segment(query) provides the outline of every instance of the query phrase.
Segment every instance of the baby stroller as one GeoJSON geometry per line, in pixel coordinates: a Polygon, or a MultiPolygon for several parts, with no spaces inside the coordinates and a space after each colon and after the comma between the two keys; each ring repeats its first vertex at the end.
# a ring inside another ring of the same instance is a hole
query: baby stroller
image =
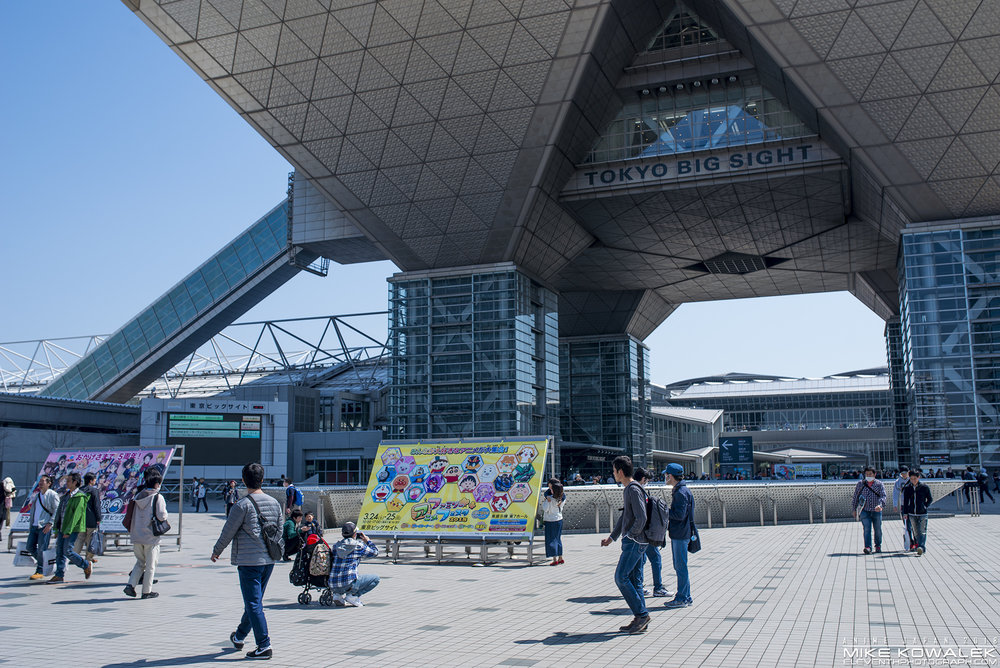
{"type": "Polygon", "coordinates": [[[309,605],[312,599],[311,590],[321,590],[318,603],[329,607],[333,605],[333,595],[329,588],[329,576],[332,563],[332,552],[330,546],[321,538],[315,535],[310,535],[304,547],[297,553],[291,570],[289,574],[289,580],[293,586],[305,588],[298,596],[298,604],[303,605],[309,605]]]}

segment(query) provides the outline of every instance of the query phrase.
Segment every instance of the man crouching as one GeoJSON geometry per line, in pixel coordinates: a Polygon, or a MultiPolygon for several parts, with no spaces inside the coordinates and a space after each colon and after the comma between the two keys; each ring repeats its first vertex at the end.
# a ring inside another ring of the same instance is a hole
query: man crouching
{"type": "Polygon", "coordinates": [[[333,546],[329,588],[334,595],[333,604],[339,607],[349,606],[364,607],[360,597],[375,588],[380,582],[379,576],[374,574],[357,575],[357,569],[361,559],[379,556],[378,546],[356,528],[355,522],[347,522],[342,529],[343,538],[333,546]]]}

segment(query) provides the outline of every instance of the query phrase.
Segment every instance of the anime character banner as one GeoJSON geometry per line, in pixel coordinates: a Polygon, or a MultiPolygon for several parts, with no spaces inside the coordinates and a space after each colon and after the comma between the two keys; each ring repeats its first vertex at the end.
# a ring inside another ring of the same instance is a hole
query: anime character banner
{"type": "Polygon", "coordinates": [[[27,530],[29,526],[29,509],[27,504],[38,485],[38,481],[42,475],[50,475],[54,481],[53,488],[61,495],[66,491],[65,476],[75,471],[83,477],[86,473],[94,473],[97,477],[95,485],[100,491],[102,516],[101,529],[107,533],[126,533],[122,522],[129,502],[142,487],[144,472],[151,467],[158,468],[163,476],[166,472],[174,451],[172,447],[119,450],[53,450],[48,456],[32,488],[12,525],[12,530],[27,530]]]}
{"type": "Polygon", "coordinates": [[[380,444],[358,521],[359,529],[373,536],[405,534],[417,536],[482,537],[493,539],[529,538],[533,532],[539,492],[542,485],[548,439],[460,443],[380,444]]]}

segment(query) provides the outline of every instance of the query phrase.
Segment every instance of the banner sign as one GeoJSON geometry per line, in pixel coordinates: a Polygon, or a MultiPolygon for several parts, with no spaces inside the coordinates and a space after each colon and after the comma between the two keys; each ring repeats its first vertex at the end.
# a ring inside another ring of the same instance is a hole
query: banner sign
{"type": "Polygon", "coordinates": [[[749,145],[726,151],[688,153],[635,159],[602,165],[586,165],[578,169],[561,193],[562,197],[581,196],[605,191],[656,185],[670,185],[692,180],[707,179],[753,173],[782,171],[790,168],[799,169],[807,165],[831,164],[842,166],[841,158],[830,148],[817,140],[807,143],[783,144],[757,146],[749,145]]]}
{"type": "Polygon", "coordinates": [[[53,489],[61,495],[67,490],[63,479],[67,474],[75,472],[83,477],[87,472],[97,475],[95,486],[100,490],[102,519],[101,528],[105,533],[126,533],[122,523],[128,504],[141,487],[145,470],[151,467],[159,468],[163,475],[169,466],[174,450],[170,447],[121,450],[86,450],[52,451],[48,456],[34,484],[11,527],[14,530],[28,531],[30,520],[28,503],[38,486],[41,475],[50,475],[54,481],[53,489]]]}
{"type": "Polygon", "coordinates": [[[797,464],[773,464],[773,471],[774,477],[785,480],[806,479],[822,479],[823,476],[821,463],[799,463],[797,464]]]}
{"type": "Polygon", "coordinates": [[[936,466],[951,467],[951,458],[950,453],[928,453],[919,455],[919,464],[922,466],[936,466]]]}
{"type": "Polygon", "coordinates": [[[739,437],[719,437],[719,461],[720,465],[726,465],[753,464],[753,445],[751,436],[739,437]]]}
{"type": "Polygon", "coordinates": [[[548,439],[455,443],[380,444],[358,521],[358,528],[371,535],[406,534],[417,536],[470,537],[497,539],[528,538],[533,534],[538,497],[543,480],[544,464],[548,439]]]}

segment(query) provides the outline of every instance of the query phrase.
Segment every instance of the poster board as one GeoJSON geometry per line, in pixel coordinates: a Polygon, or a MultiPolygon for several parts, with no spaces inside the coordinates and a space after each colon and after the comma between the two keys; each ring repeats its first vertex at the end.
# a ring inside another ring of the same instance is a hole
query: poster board
{"type": "Polygon", "coordinates": [[[170,446],[148,448],[101,450],[55,450],[50,452],[11,527],[14,531],[27,531],[29,527],[29,513],[28,502],[37,489],[41,475],[50,475],[54,480],[53,489],[61,495],[67,489],[61,480],[67,473],[77,472],[82,476],[90,471],[97,476],[96,485],[101,493],[102,530],[106,533],[127,533],[122,523],[129,502],[142,487],[143,475],[147,468],[158,467],[164,476],[173,456],[174,448],[170,446]]]}
{"type": "Polygon", "coordinates": [[[447,443],[387,442],[379,446],[358,522],[358,528],[371,536],[400,536],[456,538],[479,538],[499,540],[527,539],[533,536],[538,497],[544,478],[544,463],[550,440],[546,438],[447,443]]]}

